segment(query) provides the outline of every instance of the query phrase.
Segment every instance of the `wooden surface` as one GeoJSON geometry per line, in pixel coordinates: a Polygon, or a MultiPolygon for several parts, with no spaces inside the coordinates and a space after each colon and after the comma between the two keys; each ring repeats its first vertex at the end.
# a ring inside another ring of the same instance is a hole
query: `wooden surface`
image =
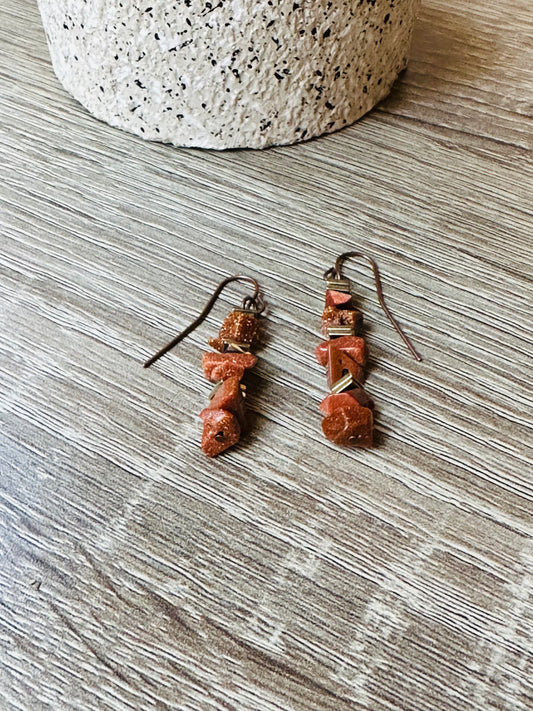
{"type": "Polygon", "coordinates": [[[0,709],[42,710],[175,709],[186,711],[468,711],[525,711],[533,707],[533,600],[531,366],[532,43],[531,1],[427,0],[422,5],[410,67],[388,100],[356,126],[308,144],[262,152],[209,153],[148,144],[94,120],[63,91],[53,75],[35,2],[3,0],[0,11],[1,306],[0,377],[0,709]],[[372,254],[381,265],[388,302],[425,358],[421,365],[411,360],[377,306],[367,268],[354,262],[347,270],[360,292],[373,357],[367,387],[377,401],[379,446],[371,451],[343,451],[322,440],[318,404],[325,392],[324,373],[314,360],[323,290],[321,275],[341,250],[358,247],[372,254]],[[154,368],[143,371],[140,362],[194,318],[221,277],[243,271],[261,279],[269,305],[262,358],[248,389],[255,427],[242,446],[211,462],[199,451],[199,414],[211,390],[198,369],[203,344],[244,291],[230,289],[202,328],[154,368]]]}

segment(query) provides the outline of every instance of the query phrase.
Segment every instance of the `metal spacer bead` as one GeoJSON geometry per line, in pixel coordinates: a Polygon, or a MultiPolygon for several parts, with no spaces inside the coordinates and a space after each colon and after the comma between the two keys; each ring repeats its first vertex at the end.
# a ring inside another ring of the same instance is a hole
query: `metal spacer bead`
{"type": "Polygon", "coordinates": [[[231,352],[246,353],[250,352],[250,343],[237,343],[239,342],[225,340],[224,343],[225,348],[225,352],[231,352]]]}
{"type": "Polygon", "coordinates": [[[326,279],[326,289],[344,293],[351,293],[351,282],[347,279],[344,278],[340,279],[326,279]]]}
{"type": "Polygon", "coordinates": [[[340,336],[349,335],[353,336],[355,332],[352,326],[345,325],[343,326],[329,326],[326,328],[327,332],[329,338],[340,336]]]}
{"type": "Polygon", "coordinates": [[[214,387],[211,392],[209,396],[209,400],[212,400],[222,385],[223,381],[219,381],[214,387]]]}
{"type": "Polygon", "coordinates": [[[336,394],[340,393],[356,384],[357,384],[355,380],[352,375],[348,373],[338,380],[331,386],[330,391],[332,394],[336,394]]]}

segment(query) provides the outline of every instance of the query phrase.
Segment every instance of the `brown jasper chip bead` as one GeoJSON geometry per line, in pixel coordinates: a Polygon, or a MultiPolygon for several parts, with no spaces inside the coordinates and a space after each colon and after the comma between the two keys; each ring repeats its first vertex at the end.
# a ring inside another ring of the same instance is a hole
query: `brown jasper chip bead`
{"type": "Polygon", "coordinates": [[[232,376],[222,382],[222,384],[218,389],[207,407],[200,414],[201,418],[207,410],[225,410],[230,412],[236,416],[242,429],[244,429],[245,420],[244,401],[243,393],[240,384],[240,379],[236,376],[232,376]]]}
{"type": "Polygon", "coordinates": [[[225,319],[219,331],[218,338],[228,341],[232,341],[239,343],[251,344],[256,339],[259,326],[259,321],[256,315],[251,312],[237,310],[233,310],[225,319]]]}
{"type": "Polygon", "coordinates": [[[336,394],[329,394],[320,404],[320,410],[326,415],[331,415],[335,410],[347,407],[354,407],[355,405],[354,401],[360,405],[368,408],[372,410],[374,409],[374,404],[372,400],[364,390],[358,388],[336,394]]]}
{"type": "MultiPolygon", "coordinates": [[[[342,336],[334,339],[335,348],[341,351],[354,360],[362,366],[366,365],[367,355],[367,347],[365,341],[362,337],[352,336],[342,336]]],[[[331,341],[327,340],[320,343],[315,352],[316,357],[319,364],[326,366],[328,361],[329,345],[331,341]]]]}
{"type": "Polygon", "coordinates": [[[209,381],[216,382],[227,379],[236,375],[240,380],[247,369],[252,368],[257,362],[257,357],[250,353],[215,353],[209,352],[203,354],[202,365],[205,376],[209,381]]]}
{"type": "Polygon", "coordinates": [[[226,344],[225,340],[220,338],[211,338],[207,340],[209,345],[210,346],[217,351],[221,353],[225,353],[226,344]]]}
{"type": "Polygon", "coordinates": [[[343,292],[339,292],[332,290],[327,290],[326,292],[325,303],[326,307],[330,306],[342,308],[349,308],[352,304],[352,298],[351,294],[343,292]]]}
{"type": "Polygon", "coordinates": [[[336,340],[331,340],[328,344],[328,385],[330,388],[348,372],[356,380],[361,381],[364,376],[364,370],[358,363],[340,350],[335,347],[336,340]]]}
{"type": "Polygon", "coordinates": [[[335,410],[323,420],[322,425],[323,432],[327,439],[338,445],[345,446],[361,447],[362,448],[371,447],[373,443],[373,413],[369,408],[363,407],[356,403],[355,406],[342,407],[335,410]]]}
{"type": "Polygon", "coordinates": [[[352,327],[354,334],[358,333],[361,330],[363,318],[362,312],[358,310],[348,309],[340,309],[334,306],[326,306],[322,315],[322,332],[324,336],[328,336],[327,328],[330,326],[347,326],[352,327]]]}
{"type": "Polygon", "coordinates": [[[204,423],[201,443],[201,447],[205,454],[210,457],[216,456],[238,442],[241,434],[241,428],[237,417],[232,413],[223,409],[206,409],[201,412],[201,417],[204,423]]]}
{"type": "Polygon", "coordinates": [[[332,414],[335,410],[347,407],[354,407],[354,399],[350,393],[351,392],[345,392],[341,393],[328,395],[320,404],[320,410],[326,415],[332,414]]]}

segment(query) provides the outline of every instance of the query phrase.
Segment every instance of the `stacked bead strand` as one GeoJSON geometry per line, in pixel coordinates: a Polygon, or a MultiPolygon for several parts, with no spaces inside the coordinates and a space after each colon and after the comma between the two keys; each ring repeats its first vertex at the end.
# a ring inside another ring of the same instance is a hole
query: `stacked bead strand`
{"type": "Polygon", "coordinates": [[[214,457],[238,442],[247,428],[245,405],[246,387],[242,382],[245,373],[257,363],[257,357],[251,353],[251,349],[257,338],[259,327],[259,317],[265,307],[258,282],[252,277],[244,275],[233,275],[222,280],[215,289],[199,316],[180,333],[144,363],[145,368],[149,367],[193,332],[208,316],[221,293],[230,283],[237,282],[252,284],[254,288],[253,295],[245,297],[240,308],[234,308],[225,319],[216,338],[209,339],[208,343],[212,346],[215,352],[204,353],[202,361],[203,370],[207,380],[217,384],[212,392],[208,406],[200,414],[203,424],[201,447],[207,456],[214,457]]]}
{"type": "Polygon", "coordinates": [[[214,348],[214,352],[207,352],[203,355],[202,364],[205,377],[216,384],[211,396],[209,404],[200,414],[203,424],[201,447],[207,456],[214,457],[238,442],[247,429],[245,404],[246,388],[242,381],[246,371],[254,367],[258,359],[250,350],[257,338],[259,326],[258,311],[252,308],[233,309],[226,318],[219,331],[218,337],[209,339],[208,344],[214,348]]]}
{"type": "Polygon", "coordinates": [[[316,350],[317,361],[322,365],[327,367],[329,394],[320,404],[320,409],[325,415],[322,426],[326,438],[338,445],[361,447],[370,447],[373,443],[373,415],[374,403],[363,388],[362,383],[367,357],[367,349],[365,341],[361,335],[363,314],[353,306],[350,280],[343,278],[338,278],[330,273],[325,274],[326,285],[325,307],[322,316],[322,333],[327,339],[320,343],[316,350]]]}

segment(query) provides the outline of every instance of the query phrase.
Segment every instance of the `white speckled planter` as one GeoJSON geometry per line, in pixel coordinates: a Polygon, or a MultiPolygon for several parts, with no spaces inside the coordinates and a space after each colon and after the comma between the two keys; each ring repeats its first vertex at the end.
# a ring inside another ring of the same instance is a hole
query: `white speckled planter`
{"type": "Polygon", "coordinates": [[[220,149],[241,147],[262,148],[272,145],[293,143],[339,129],[355,121],[386,96],[399,72],[406,66],[417,0],[197,0],[38,0],[55,71],[65,88],[96,117],[146,138],[178,145],[220,149]]]}

